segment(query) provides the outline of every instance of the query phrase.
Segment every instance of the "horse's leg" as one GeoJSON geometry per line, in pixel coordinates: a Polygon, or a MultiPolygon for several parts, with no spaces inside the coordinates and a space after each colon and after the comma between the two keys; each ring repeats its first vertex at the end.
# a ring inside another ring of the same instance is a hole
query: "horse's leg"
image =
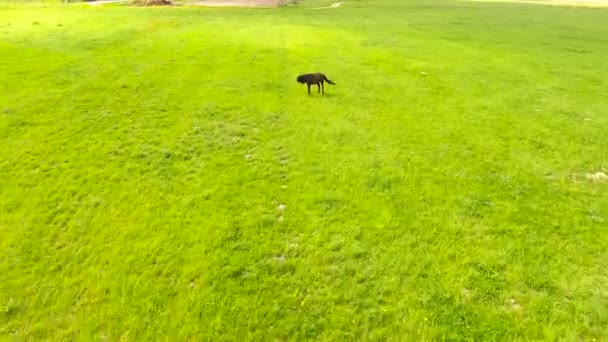
{"type": "Polygon", "coordinates": [[[320,88],[321,90],[320,83],[317,83],[318,91],[319,94],[320,92],[320,88]]]}
{"type": "Polygon", "coordinates": [[[324,93],[324,83],[322,80],[321,84],[322,90],[323,95],[324,93]]]}
{"type": "Polygon", "coordinates": [[[308,94],[312,93],[310,91],[311,84],[309,83],[307,83],[308,90],[308,94]]]}

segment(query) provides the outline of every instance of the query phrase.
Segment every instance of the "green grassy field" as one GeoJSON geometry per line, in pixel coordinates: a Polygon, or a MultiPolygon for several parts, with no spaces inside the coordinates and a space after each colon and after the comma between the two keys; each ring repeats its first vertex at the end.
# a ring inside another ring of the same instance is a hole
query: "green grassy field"
{"type": "Polygon", "coordinates": [[[347,0],[340,9],[314,10],[330,2],[302,0],[299,5],[275,9],[144,8],[0,4],[0,338],[38,340],[415,340],[608,340],[608,182],[588,180],[586,174],[608,170],[608,9],[449,1],[347,0]],[[326,87],[326,95],[308,94],[294,79],[297,74],[321,70],[338,85],[326,87]]]}

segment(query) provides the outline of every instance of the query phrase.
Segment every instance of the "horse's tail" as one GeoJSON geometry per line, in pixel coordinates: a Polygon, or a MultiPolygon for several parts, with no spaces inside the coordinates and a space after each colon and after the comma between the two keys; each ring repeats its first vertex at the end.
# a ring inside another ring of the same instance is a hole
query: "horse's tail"
{"type": "Polygon", "coordinates": [[[330,80],[324,75],[323,76],[325,81],[326,81],[330,84],[335,85],[335,83],[330,80]]]}

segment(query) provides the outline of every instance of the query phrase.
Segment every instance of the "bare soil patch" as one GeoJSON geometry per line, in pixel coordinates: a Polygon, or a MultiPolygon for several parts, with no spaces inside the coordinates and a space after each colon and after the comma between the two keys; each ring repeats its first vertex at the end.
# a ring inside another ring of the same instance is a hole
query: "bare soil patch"
{"type": "Polygon", "coordinates": [[[335,2],[330,5],[325,7],[318,7],[315,9],[324,9],[335,8],[339,7],[344,3],[342,2],[335,2]]]}
{"type": "Polygon", "coordinates": [[[277,7],[281,5],[285,0],[200,0],[193,2],[189,3],[189,5],[202,6],[227,7],[277,7]]]}
{"type": "Polygon", "coordinates": [[[169,0],[137,0],[133,2],[133,5],[138,6],[169,6],[174,4],[169,0]]]}
{"type": "Polygon", "coordinates": [[[563,6],[572,6],[595,7],[608,7],[608,0],[465,0],[468,1],[475,1],[498,2],[523,3],[536,4],[546,5],[563,6]]]}

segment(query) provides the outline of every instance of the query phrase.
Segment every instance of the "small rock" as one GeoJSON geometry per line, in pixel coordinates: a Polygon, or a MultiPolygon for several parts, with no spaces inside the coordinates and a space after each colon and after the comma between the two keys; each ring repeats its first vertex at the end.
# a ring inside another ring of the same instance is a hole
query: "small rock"
{"type": "Polygon", "coordinates": [[[279,211],[283,211],[288,207],[284,204],[279,204],[278,209],[279,211]]]}
{"type": "Polygon", "coordinates": [[[590,217],[590,219],[594,221],[599,223],[603,223],[605,221],[603,217],[600,216],[595,214],[591,214],[590,217]]]}
{"type": "Polygon", "coordinates": [[[284,221],[284,217],[283,216],[279,216],[277,220],[279,221],[277,222],[283,222],[284,221]]]}
{"type": "Polygon", "coordinates": [[[247,154],[244,156],[245,160],[250,160],[252,156],[250,155],[252,154],[247,154]]]}
{"type": "Polygon", "coordinates": [[[511,309],[515,310],[519,310],[521,307],[519,303],[513,298],[509,299],[509,302],[508,302],[511,308],[511,309]]]}
{"type": "Polygon", "coordinates": [[[586,179],[591,180],[595,182],[599,182],[603,181],[608,180],[608,176],[603,172],[596,172],[594,173],[588,173],[585,175],[586,179]]]}
{"type": "Polygon", "coordinates": [[[191,282],[188,286],[188,288],[193,289],[197,287],[197,285],[193,282],[191,282]]]}
{"type": "Polygon", "coordinates": [[[424,76],[430,75],[429,74],[429,73],[424,71],[420,72],[420,74],[424,76]]]}

